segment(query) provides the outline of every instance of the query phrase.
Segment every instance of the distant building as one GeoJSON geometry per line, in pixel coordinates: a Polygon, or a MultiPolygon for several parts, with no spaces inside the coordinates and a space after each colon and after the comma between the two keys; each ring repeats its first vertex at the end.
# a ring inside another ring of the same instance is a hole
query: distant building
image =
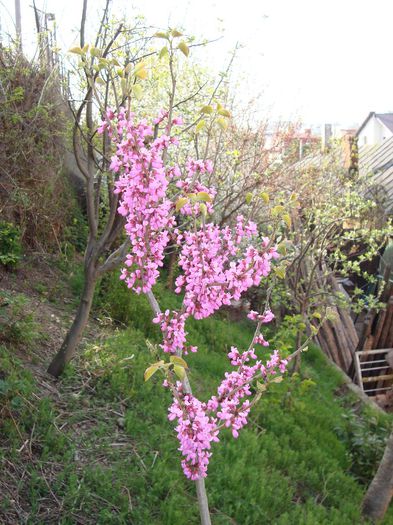
{"type": "Polygon", "coordinates": [[[356,133],[358,140],[358,147],[369,145],[377,145],[381,144],[386,140],[393,137],[393,113],[380,113],[370,112],[368,116],[356,133]]]}
{"type": "Polygon", "coordinates": [[[358,140],[358,150],[359,170],[361,174],[368,175],[372,175],[373,181],[371,191],[374,195],[375,199],[382,203],[387,211],[393,213],[393,113],[386,113],[380,114],[371,112],[355,134],[358,140]]]}

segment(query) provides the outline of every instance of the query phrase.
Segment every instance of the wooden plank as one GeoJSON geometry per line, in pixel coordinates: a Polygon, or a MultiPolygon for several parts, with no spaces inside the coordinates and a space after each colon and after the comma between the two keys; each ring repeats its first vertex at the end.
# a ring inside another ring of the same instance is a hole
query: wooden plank
{"type": "MultiPolygon", "coordinates": [[[[391,367],[388,365],[385,366],[369,368],[361,368],[362,373],[363,372],[377,370],[381,370],[388,369],[391,367]]],[[[365,364],[369,364],[367,363],[362,363],[365,364]]]]}
{"type": "Polygon", "coordinates": [[[372,382],[390,380],[388,379],[393,379],[393,374],[387,374],[389,375],[384,375],[368,377],[362,377],[362,379],[363,383],[367,383],[372,382]]]}
{"type": "Polygon", "coordinates": [[[393,297],[390,297],[387,308],[386,313],[386,315],[380,341],[381,341],[381,346],[384,346],[388,341],[390,337],[390,327],[392,326],[393,322],[393,297]]]}
{"type": "Polygon", "coordinates": [[[362,375],[360,365],[359,356],[357,352],[355,352],[354,358],[355,368],[359,384],[359,387],[363,390],[364,390],[363,386],[362,375]]]}
{"type": "Polygon", "coordinates": [[[391,386],[389,387],[380,388],[370,389],[364,390],[365,393],[370,392],[381,391],[385,391],[392,390],[393,387],[391,386]]]}
{"type": "Polygon", "coordinates": [[[393,348],[386,348],[382,349],[375,349],[362,351],[358,351],[357,354],[362,355],[368,355],[381,353],[385,353],[389,352],[393,350],[393,348]]]}

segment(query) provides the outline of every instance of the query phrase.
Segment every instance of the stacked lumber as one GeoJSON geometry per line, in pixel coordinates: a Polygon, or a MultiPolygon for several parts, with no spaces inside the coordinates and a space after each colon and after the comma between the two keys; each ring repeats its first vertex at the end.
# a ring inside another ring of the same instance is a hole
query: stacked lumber
{"type": "Polygon", "coordinates": [[[356,353],[355,364],[355,375],[360,387],[371,396],[375,396],[391,390],[393,385],[393,299],[393,286],[389,281],[390,268],[388,268],[384,277],[385,285],[381,295],[381,301],[386,304],[386,308],[378,311],[370,310],[365,317],[356,353]]]}
{"type": "MultiPolygon", "coordinates": [[[[354,323],[349,310],[332,304],[331,309],[335,316],[335,320],[331,321],[329,320],[324,322],[317,335],[317,340],[319,345],[327,356],[345,372],[348,374],[352,366],[355,352],[359,342],[359,338],[355,328],[354,323]]],[[[333,292],[344,292],[342,286],[332,274],[329,278],[329,283],[333,292]]]]}

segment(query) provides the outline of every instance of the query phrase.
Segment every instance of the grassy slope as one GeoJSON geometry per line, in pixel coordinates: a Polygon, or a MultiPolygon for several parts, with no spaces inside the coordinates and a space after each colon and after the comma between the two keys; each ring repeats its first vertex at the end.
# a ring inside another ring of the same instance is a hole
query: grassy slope
{"type": "MultiPolygon", "coordinates": [[[[7,371],[0,391],[19,427],[3,412],[4,423],[0,454],[2,464],[12,463],[16,474],[22,461],[25,472],[18,484],[20,523],[155,524],[173,525],[198,524],[198,515],[193,484],[186,480],[181,472],[176,440],[166,416],[170,397],[160,386],[160,379],[143,384],[143,370],[155,359],[146,348],[145,339],[157,340],[157,331],[150,323],[151,315],[143,297],[131,301],[124,294],[117,302],[133,321],[133,326],[90,344],[81,360],[69,371],[59,387],[61,399],[34,399],[34,380],[4,346],[0,353],[0,368],[7,371]],[[26,436],[31,442],[19,452],[26,436]]],[[[253,411],[250,424],[236,440],[224,432],[220,444],[215,445],[207,480],[207,486],[214,524],[340,525],[361,523],[359,505],[365,488],[354,478],[371,475],[374,436],[382,436],[390,420],[368,412],[354,416],[355,399],[348,394],[338,397],[333,394],[340,386],[340,378],[328,365],[318,350],[313,349],[305,355],[302,376],[272,386],[253,411]]],[[[212,319],[190,325],[191,341],[199,346],[199,353],[188,357],[192,382],[201,398],[209,396],[228,367],[225,351],[232,343],[244,348],[249,343],[251,326],[212,319]]],[[[12,486],[7,488],[0,476],[3,497],[0,507],[0,518],[13,515],[12,486]]],[[[174,306],[177,299],[158,289],[166,307],[174,306]]],[[[393,512],[389,513],[384,523],[393,525],[393,512]]]]}

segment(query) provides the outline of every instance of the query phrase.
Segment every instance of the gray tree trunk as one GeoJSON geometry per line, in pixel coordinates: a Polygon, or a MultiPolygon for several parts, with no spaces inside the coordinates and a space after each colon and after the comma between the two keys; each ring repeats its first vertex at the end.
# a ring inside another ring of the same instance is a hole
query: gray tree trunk
{"type": "Polygon", "coordinates": [[[387,442],[384,454],[376,474],[369,487],[362,504],[362,512],[365,517],[372,520],[373,522],[377,522],[383,519],[393,495],[393,430],[387,442]]]}
{"type": "Polygon", "coordinates": [[[88,321],[93,300],[95,287],[97,279],[97,273],[94,267],[90,267],[85,270],[85,282],[80,302],[74,319],[61,347],[56,355],[53,359],[48,368],[48,372],[55,377],[57,377],[62,374],[67,363],[71,360],[82,337],[83,333],[88,321]]]}

